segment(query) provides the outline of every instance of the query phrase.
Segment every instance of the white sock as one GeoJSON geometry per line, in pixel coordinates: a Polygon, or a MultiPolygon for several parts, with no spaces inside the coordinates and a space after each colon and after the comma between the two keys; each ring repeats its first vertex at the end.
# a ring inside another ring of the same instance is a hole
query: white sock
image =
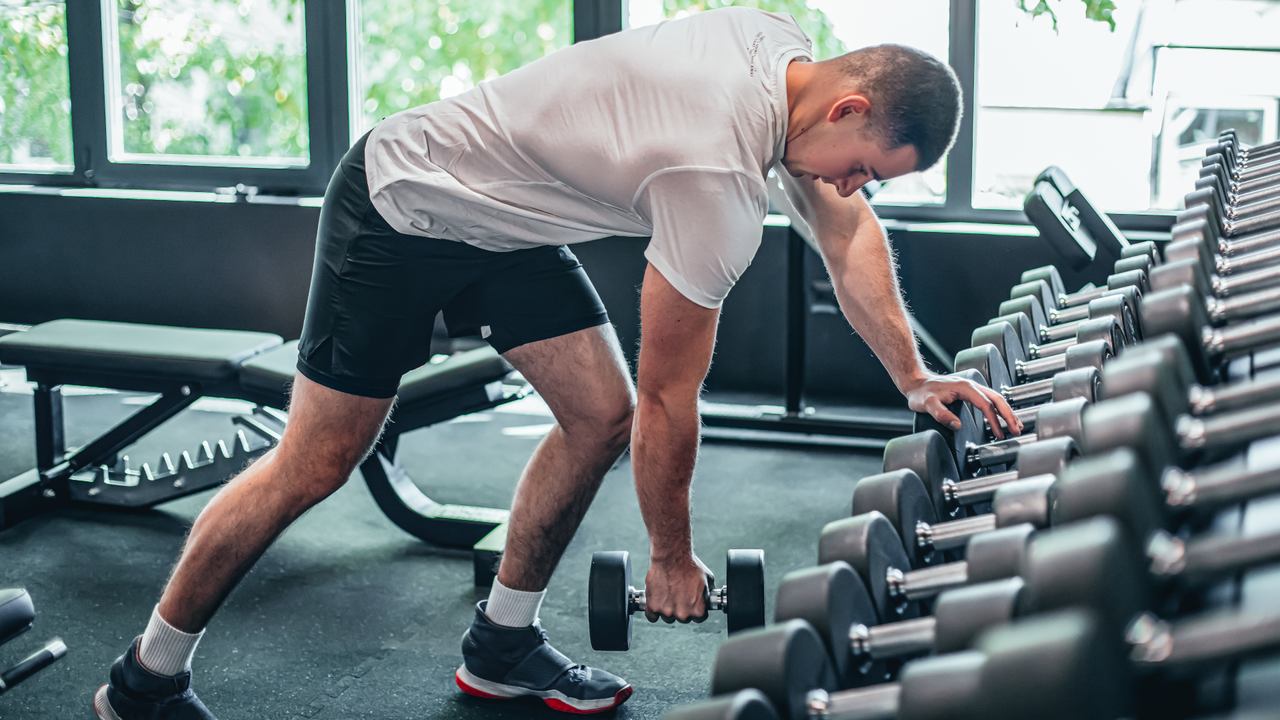
{"type": "Polygon", "coordinates": [[[204,629],[195,634],[185,633],[169,625],[160,615],[157,604],[139,645],[138,660],[143,666],[152,672],[162,676],[173,676],[190,669],[193,656],[198,643],[204,634],[204,629]]]}
{"type": "Polygon", "coordinates": [[[530,626],[538,617],[538,613],[546,591],[532,592],[515,590],[505,587],[495,579],[491,591],[486,607],[485,613],[491,622],[500,626],[516,628],[530,626]]]}

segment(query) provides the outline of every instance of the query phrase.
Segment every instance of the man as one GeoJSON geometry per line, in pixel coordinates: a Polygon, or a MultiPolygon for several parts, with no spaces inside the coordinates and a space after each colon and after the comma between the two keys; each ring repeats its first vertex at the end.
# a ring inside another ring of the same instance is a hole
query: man
{"type": "Polygon", "coordinates": [[[936,163],[954,139],[961,109],[955,76],[935,59],[912,49],[883,45],[822,63],[811,62],[808,40],[790,17],[732,7],[578,44],[461,95],[387,118],[347,154],[329,186],[321,216],[315,265],[287,431],[279,446],[227,485],[200,514],[145,632],[116,663],[94,702],[100,719],[212,718],[190,689],[190,660],[201,633],[229,592],[285,527],[344,483],[382,430],[402,374],[428,360],[432,321],[441,309],[452,333],[478,331],[535,386],[558,420],[522,473],[512,507],[506,551],[489,600],[478,604],[455,681],[466,693],[486,697],[539,696],[551,707],[578,713],[608,710],[629,698],[631,686],[609,673],[576,664],[550,646],[536,619],[546,584],[608,469],[630,443],[639,503],[652,542],[645,613],[650,621],[702,620],[709,573],[692,549],[688,499],[699,439],[698,392],[711,360],[720,303],[755,254],[767,205],[766,176],[774,166],[825,257],[845,316],[881,359],[912,408],[958,424],[945,405],[961,398],[979,407],[993,427],[1021,428],[999,394],[964,380],[930,375],[921,361],[903,308],[887,238],[858,189],[869,180],[895,177],[936,163]],[[636,390],[599,297],[565,244],[612,235],[652,236],[641,299],[642,334],[636,390]]]}

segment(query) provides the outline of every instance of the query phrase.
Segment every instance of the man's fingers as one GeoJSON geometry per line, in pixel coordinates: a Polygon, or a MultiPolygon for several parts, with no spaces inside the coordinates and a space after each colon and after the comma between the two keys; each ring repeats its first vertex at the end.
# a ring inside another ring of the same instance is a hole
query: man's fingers
{"type": "Polygon", "coordinates": [[[987,391],[993,398],[994,404],[1000,415],[1005,421],[1008,427],[1016,434],[1020,434],[1023,430],[1022,424],[1013,411],[1011,407],[1001,394],[993,389],[987,389],[987,391]]]}
{"type": "Polygon", "coordinates": [[[925,405],[926,410],[940,423],[955,430],[960,429],[961,425],[959,418],[953,413],[936,397],[931,397],[926,400],[925,405]]]}

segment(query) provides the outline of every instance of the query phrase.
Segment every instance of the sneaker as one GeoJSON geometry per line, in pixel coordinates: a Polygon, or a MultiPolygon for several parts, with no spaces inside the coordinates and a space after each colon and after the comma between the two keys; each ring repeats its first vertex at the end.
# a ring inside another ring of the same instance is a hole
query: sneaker
{"type": "Polygon", "coordinates": [[[109,682],[98,690],[94,698],[94,709],[99,720],[216,720],[190,688],[191,674],[189,670],[172,677],[158,675],[144,668],[135,656],[141,639],[139,636],[122,657],[118,658],[110,669],[109,682]]]}
{"type": "Polygon", "coordinates": [[[529,696],[540,698],[547,706],[560,711],[582,714],[596,713],[614,708],[626,701],[633,693],[632,687],[621,678],[598,669],[576,664],[551,646],[537,621],[530,627],[509,628],[492,624],[484,613],[485,600],[477,604],[474,623],[463,637],[462,648],[464,663],[455,674],[456,683],[463,691],[474,696],[495,699],[506,699],[529,696]]]}

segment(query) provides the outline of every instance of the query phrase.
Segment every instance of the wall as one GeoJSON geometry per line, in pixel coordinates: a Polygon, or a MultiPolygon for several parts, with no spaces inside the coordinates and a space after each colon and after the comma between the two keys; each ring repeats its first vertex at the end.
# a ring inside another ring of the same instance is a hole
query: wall
{"type": "MultiPolygon", "coordinates": [[[[78,197],[23,193],[0,193],[0,322],[32,324],[62,317],[268,331],[293,339],[300,333],[311,269],[318,207],[78,197]]],[[[898,226],[891,232],[899,255],[904,293],[917,316],[951,354],[967,345],[971,329],[992,316],[1024,269],[1055,261],[1047,247],[1034,237],[1004,234],[997,228],[978,234],[920,231],[921,226],[898,226]]],[[[714,390],[765,393],[781,399],[785,371],[786,251],[788,228],[767,227],[760,252],[724,305],[717,349],[707,386],[714,390]]],[[[903,400],[867,347],[837,314],[808,315],[806,390],[811,398],[866,405],[901,405],[903,400]]],[[[574,247],[609,309],[624,348],[633,357],[639,335],[638,290],[643,277],[645,238],[610,238],[574,247]]],[[[823,305],[811,283],[827,279],[819,258],[810,252],[805,267],[809,305],[823,305]]],[[[1069,288],[1104,278],[1066,275],[1069,288]]]]}

